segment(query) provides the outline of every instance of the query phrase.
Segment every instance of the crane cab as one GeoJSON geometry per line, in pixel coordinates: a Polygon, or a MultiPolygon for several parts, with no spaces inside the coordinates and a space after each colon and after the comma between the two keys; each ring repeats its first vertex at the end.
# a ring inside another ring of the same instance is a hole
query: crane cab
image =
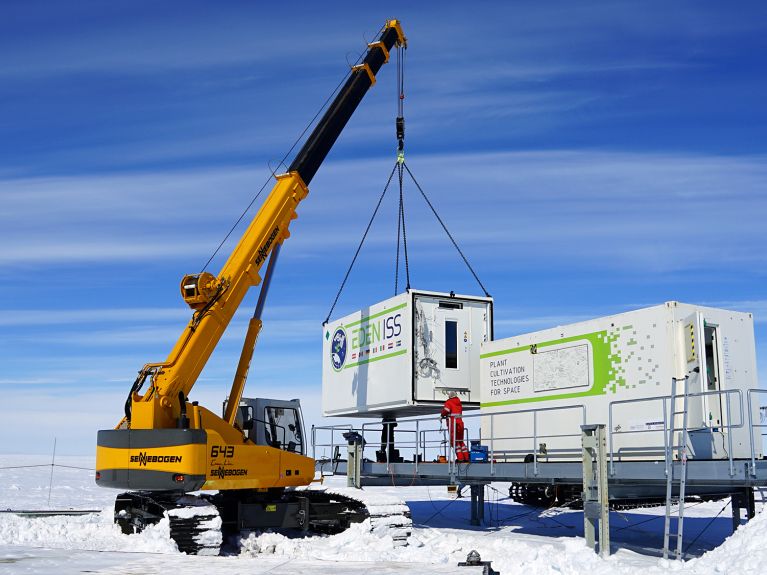
{"type": "MultiPolygon", "coordinates": [[[[307,450],[301,408],[299,399],[287,400],[282,400],[259,398],[241,398],[236,416],[235,425],[240,428],[247,439],[258,445],[267,446],[302,455],[306,455],[307,450]]],[[[226,402],[224,402],[224,413],[226,409],[226,402]]]]}

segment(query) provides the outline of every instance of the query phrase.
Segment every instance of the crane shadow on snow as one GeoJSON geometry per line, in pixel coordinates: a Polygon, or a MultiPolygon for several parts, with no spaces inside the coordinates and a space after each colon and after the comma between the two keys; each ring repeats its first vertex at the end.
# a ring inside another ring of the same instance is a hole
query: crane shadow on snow
{"type": "MultiPolygon", "coordinates": [[[[561,508],[540,508],[513,503],[507,500],[485,504],[484,525],[476,526],[470,524],[471,509],[469,497],[450,500],[440,499],[420,501],[414,500],[406,501],[411,510],[414,527],[421,528],[458,529],[481,534],[496,532],[498,536],[512,537],[516,534],[553,537],[583,537],[583,515],[580,510],[561,508]]],[[[626,549],[645,555],[662,555],[665,507],[655,507],[641,512],[623,511],[610,513],[610,537],[613,550],[626,549]]],[[[720,517],[688,516],[684,518],[684,540],[685,558],[697,557],[722,544],[732,533],[732,521],[729,515],[720,517]]],[[[675,530],[676,520],[672,518],[672,531],[675,530]]]]}

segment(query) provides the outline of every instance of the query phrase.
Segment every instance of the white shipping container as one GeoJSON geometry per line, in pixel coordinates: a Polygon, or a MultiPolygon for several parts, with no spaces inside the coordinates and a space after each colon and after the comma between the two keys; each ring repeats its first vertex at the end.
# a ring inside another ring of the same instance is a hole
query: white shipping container
{"type": "Polygon", "coordinates": [[[467,409],[478,408],[480,399],[479,360],[481,345],[492,339],[492,298],[410,290],[323,326],[323,412],[325,416],[382,417],[404,417],[438,412],[450,391],[456,391],[467,409]]]}
{"type": "MultiPolygon", "coordinates": [[[[647,397],[670,396],[672,377],[683,378],[687,375],[690,394],[705,392],[729,392],[692,396],[688,400],[688,425],[693,452],[690,457],[705,459],[725,459],[731,451],[734,458],[750,458],[750,431],[748,423],[747,390],[758,387],[752,314],[671,302],[656,306],[485,343],[481,357],[481,400],[483,437],[494,436],[493,445],[499,460],[518,460],[536,450],[542,459],[580,459],[580,424],[604,423],[612,430],[613,450],[621,459],[663,459],[664,413],[662,400],[646,401],[647,397]],[[641,401],[614,404],[610,421],[610,402],[645,399],[641,401]],[[514,412],[493,417],[492,425],[486,414],[514,412]]],[[[753,422],[759,422],[758,401],[752,407],[753,422]]],[[[674,411],[682,411],[683,399],[677,399],[674,411]]],[[[761,458],[761,440],[756,441],[756,456],[761,458]]],[[[682,427],[682,416],[677,414],[674,426],[682,427]]],[[[683,383],[678,383],[677,394],[683,394],[683,383]]]]}

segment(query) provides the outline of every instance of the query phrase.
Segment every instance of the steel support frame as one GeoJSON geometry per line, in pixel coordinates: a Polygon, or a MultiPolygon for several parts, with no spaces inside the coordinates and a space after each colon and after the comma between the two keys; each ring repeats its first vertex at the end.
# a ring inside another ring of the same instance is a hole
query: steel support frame
{"type": "Polygon", "coordinates": [[[596,536],[597,530],[599,535],[598,551],[601,557],[606,557],[610,554],[608,480],[607,469],[607,448],[605,424],[593,424],[591,425],[582,425],[582,461],[583,483],[584,534],[588,546],[596,551],[596,536]]]}
{"type": "Polygon", "coordinates": [[[741,523],[741,509],[745,510],[745,517],[747,521],[754,518],[755,514],[755,505],[754,492],[753,488],[749,487],[732,494],[731,503],[733,532],[737,530],[741,523]]]}
{"type": "Polygon", "coordinates": [[[475,526],[479,526],[484,524],[485,491],[485,484],[470,484],[471,504],[471,514],[470,523],[475,526]]]}

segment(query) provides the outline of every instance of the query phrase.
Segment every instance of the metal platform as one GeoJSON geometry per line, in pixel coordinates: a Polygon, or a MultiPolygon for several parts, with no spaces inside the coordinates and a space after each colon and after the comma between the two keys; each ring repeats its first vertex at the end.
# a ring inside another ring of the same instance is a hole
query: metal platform
{"type": "MultiPolygon", "coordinates": [[[[473,437],[466,431],[465,443],[476,442],[486,446],[488,463],[464,463],[455,460],[455,446],[447,433],[450,421],[445,425],[435,416],[410,418],[398,421],[396,430],[385,431],[382,422],[370,422],[357,426],[350,425],[318,426],[312,427],[312,448],[318,471],[345,474],[346,441],[343,435],[354,431],[362,440],[360,479],[363,485],[375,485],[378,479],[385,479],[387,484],[429,484],[434,485],[484,483],[499,481],[544,484],[582,484],[581,449],[550,449],[542,453],[540,448],[548,438],[572,438],[580,445],[581,429],[577,428],[566,434],[548,435],[540,422],[543,417],[575,410],[582,414],[582,426],[597,423],[594,419],[607,420],[606,439],[609,484],[612,490],[611,497],[616,498],[630,486],[635,490],[665,488],[669,477],[676,478],[682,473],[682,455],[672,439],[676,431],[686,436],[689,430],[675,424],[674,413],[677,397],[656,396],[611,402],[606,412],[595,415],[587,412],[583,404],[488,414],[464,413],[462,419],[487,425],[489,433],[473,437]],[[660,428],[652,430],[624,430],[614,420],[613,410],[617,407],[648,402],[657,404],[660,428]],[[519,416],[520,412],[530,414],[533,428],[522,430],[516,437],[495,437],[493,431],[495,418],[519,416]],[[617,438],[629,434],[642,434],[653,441],[631,451],[658,454],[652,458],[642,458],[617,448],[617,438]],[[500,441],[510,439],[525,441],[524,449],[499,451],[495,447],[500,441]],[[318,450],[330,449],[331,457],[322,457],[318,450]],[[404,449],[406,462],[401,459],[399,449],[404,449]],[[661,445],[655,440],[662,436],[661,445]]],[[[685,387],[685,396],[719,396],[727,405],[727,414],[738,415],[719,427],[729,438],[728,457],[720,459],[695,458],[686,454],[686,482],[692,496],[704,488],[716,488],[717,492],[741,488],[767,486],[767,460],[761,458],[763,430],[767,424],[752,419],[756,403],[767,395],[767,390],[751,389],[744,395],[738,390],[729,390],[688,393],[685,387]],[[732,431],[748,434],[748,440],[742,458],[733,457],[732,431]]]]}
{"type": "MultiPolygon", "coordinates": [[[[542,503],[536,492],[544,492],[547,498],[559,501],[557,493],[568,492],[571,502],[581,500],[584,512],[585,531],[588,542],[602,553],[609,553],[609,506],[614,503],[634,505],[640,502],[666,502],[666,531],[671,533],[670,510],[673,504],[677,509],[676,558],[682,558],[681,546],[685,499],[692,497],[709,498],[732,497],[733,530],[740,524],[742,508],[748,519],[754,516],[754,488],[767,487],[767,461],[762,455],[763,430],[767,423],[754,421],[755,404],[767,391],[760,389],[689,393],[685,384],[682,395],[661,396],[611,402],[606,413],[598,415],[609,424],[590,422],[584,405],[524,410],[532,417],[532,426],[513,438],[493,436],[493,418],[522,413],[464,414],[463,420],[483,416],[490,433],[463,439],[486,447],[473,452],[482,461],[458,462],[453,437],[436,417],[398,420],[396,430],[381,423],[312,427],[312,445],[317,471],[323,475],[348,474],[351,486],[471,485],[471,523],[481,525],[484,511],[484,485],[494,482],[508,482],[521,487],[523,493],[534,493],[532,501],[523,494],[519,500],[536,505],[542,503]],[[721,396],[727,407],[727,422],[719,427],[728,443],[727,457],[719,459],[696,458],[688,445],[690,433],[697,431],[688,429],[686,416],[680,428],[674,416],[686,413],[687,398],[695,395],[721,396]],[[660,428],[649,430],[626,430],[615,424],[612,411],[615,406],[648,401],[658,403],[660,428]],[[582,425],[568,434],[547,435],[539,426],[540,416],[574,409],[582,412],[582,425]],[[616,439],[628,433],[652,433],[662,436],[662,445],[651,441],[622,452],[616,439]],[[547,449],[543,438],[579,438],[580,448],[574,450],[571,445],[547,449]],[[499,442],[511,439],[523,441],[522,449],[495,450],[499,442]],[[740,444],[739,456],[733,456],[733,430],[747,440],[740,444]],[[599,450],[584,439],[599,428],[599,450]],[[358,464],[348,468],[345,456],[352,453],[358,464]],[[317,451],[330,448],[331,457],[322,457],[317,451]],[[678,399],[683,399],[684,411],[676,411],[678,399]],[[602,520],[608,528],[601,531],[595,526],[602,520]],[[594,543],[594,534],[601,532],[599,546],[594,543]],[[640,458],[639,453],[652,454],[651,458],[640,458]],[[563,486],[551,491],[543,486],[563,486]],[[730,418],[734,407],[738,418],[730,418]],[[322,433],[328,439],[320,441],[322,433]]],[[[664,557],[669,555],[668,534],[664,542],[664,557]]],[[[449,420],[446,427],[456,424],[449,420]]]]}
{"type": "MultiPolygon", "coordinates": [[[[543,484],[580,484],[582,480],[582,462],[530,463],[426,463],[422,462],[382,463],[363,461],[361,467],[361,485],[397,485],[440,485],[500,482],[519,482],[543,484]]],[[[729,460],[687,460],[687,487],[710,488],[716,492],[727,493],[747,487],[767,487],[767,460],[756,460],[755,475],[750,472],[751,460],[734,460],[734,474],[730,475],[729,460]]],[[[632,486],[641,487],[656,486],[665,490],[667,478],[663,461],[614,462],[614,473],[607,473],[611,495],[618,495],[615,488],[632,486]]],[[[346,460],[317,460],[317,472],[346,475],[346,460]]],[[[678,475],[681,462],[673,462],[674,473],[678,475]]],[[[688,489],[688,494],[695,494],[695,490],[688,489]]]]}
{"type": "MultiPolygon", "coordinates": [[[[581,485],[583,469],[582,462],[537,463],[537,467],[532,463],[459,463],[452,467],[450,463],[379,463],[364,460],[361,465],[360,486],[406,486],[421,485],[436,486],[486,484],[494,482],[513,482],[546,485],[581,485]]],[[[687,496],[725,496],[751,488],[767,487],[767,460],[758,460],[753,474],[750,460],[734,460],[734,473],[730,475],[730,463],[726,460],[703,461],[699,460],[688,460],[686,474],[687,496]]],[[[614,472],[607,474],[611,500],[654,498],[664,497],[667,481],[666,469],[662,461],[633,461],[613,464],[614,472]]],[[[316,471],[325,475],[347,475],[347,464],[345,460],[317,460],[316,471]]],[[[671,466],[675,478],[681,474],[681,462],[674,462],[671,466]]],[[[673,496],[678,496],[675,489],[673,496]]]]}

